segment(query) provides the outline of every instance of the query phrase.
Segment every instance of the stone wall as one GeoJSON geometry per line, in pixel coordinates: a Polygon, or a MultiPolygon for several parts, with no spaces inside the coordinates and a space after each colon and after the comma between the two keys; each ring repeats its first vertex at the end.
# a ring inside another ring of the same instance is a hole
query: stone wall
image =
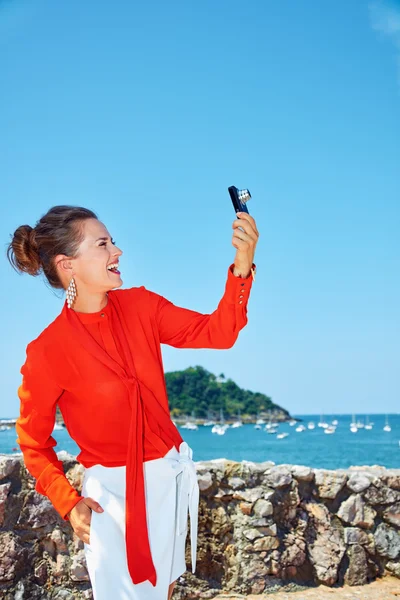
{"type": "MultiPolygon", "coordinates": [[[[400,470],[388,470],[381,467],[354,467],[347,470],[329,471],[298,466],[218,460],[196,464],[201,492],[199,526],[198,559],[196,577],[188,571],[177,586],[173,599],[213,598],[222,590],[245,594],[272,591],[283,586],[293,587],[295,583],[312,585],[363,584],[389,572],[400,578],[400,470]]],[[[49,501],[34,490],[34,480],[27,472],[19,456],[0,455],[0,599],[8,600],[41,599],[79,600],[92,598],[83,550],[83,544],[74,533],[69,523],[62,520],[49,501]]],[[[81,490],[83,468],[68,453],[59,452],[67,476],[76,489],[81,490]]],[[[187,557],[190,570],[189,545],[187,557]]]]}

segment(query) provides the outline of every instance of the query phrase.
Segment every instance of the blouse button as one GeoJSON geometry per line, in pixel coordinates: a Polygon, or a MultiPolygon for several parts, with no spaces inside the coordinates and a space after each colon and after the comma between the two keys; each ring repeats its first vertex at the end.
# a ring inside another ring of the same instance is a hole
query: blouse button
{"type": "Polygon", "coordinates": [[[103,313],[101,313],[101,317],[104,317],[106,315],[103,313]]]}
{"type": "Polygon", "coordinates": [[[242,304],[243,301],[241,300],[240,299],[239,304],[242,304]]]}
{"type": "Polygon", "coordinates": [[[243,298],[243,295],[240,295],[239,298],[243,298]]]}

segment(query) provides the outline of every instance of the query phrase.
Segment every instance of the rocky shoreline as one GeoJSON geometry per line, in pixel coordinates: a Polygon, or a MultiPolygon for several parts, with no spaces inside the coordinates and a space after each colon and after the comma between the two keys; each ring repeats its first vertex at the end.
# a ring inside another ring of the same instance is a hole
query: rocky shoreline
{"type": "MultiPolygon", "coordinates": [[[[199,520],[198,559],[195,577],[189,570],[179,581],[174,594],[174,600],[224,597],[242,597],[323,585],[332,592],[338,586],[353,586],[364,585],[388,573],[400,579],[400,469],[386,469],[382,467],[356,467],[332,471],[293,465],[275,465],[271,463],[236,462],[221,460],[196,463],[201,494],[199,520]]],[[[0,455],[0,599],[9,600],[38,599],[76,600],[92,598],[83,550],[83,544],[74,533],[69,523],[62,520],[49,501],[34,490],[34,479],[27,473],[20,456],[0,455]]],[[[80,491],[82,483],[83,469],[70,454],[60,451],[58,456],[71,483],[80,491]]],[[[190,549],[188,545],[187,564],[190,570],[190,549]]]]}

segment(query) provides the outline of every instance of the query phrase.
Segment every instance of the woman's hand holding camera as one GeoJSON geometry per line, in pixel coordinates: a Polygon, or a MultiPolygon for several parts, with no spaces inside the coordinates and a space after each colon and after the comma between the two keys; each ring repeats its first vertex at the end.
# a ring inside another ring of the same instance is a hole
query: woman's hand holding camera
{"type": "Polygon", "coordinates": [[[232,241],[232,245],[238,249],[234,260],[234,268],[233,273],[237,276],[247,277],[250,273],[254,258],[256,246],[258,241],[259,235],[254,218],[245,212],[236,214],[241,217],[234,221],[232,226],[234,230],[232,241]]]}
{"type": "Polygon", "coordinates": [[[86,544],[90,544],[90,527],[92,515],[92,509],[100,513],[104,511],[98,502],[89,497],[85,497],[75,505],[67,515],[68,516],[72,527],[77,536],[86,544]]]}

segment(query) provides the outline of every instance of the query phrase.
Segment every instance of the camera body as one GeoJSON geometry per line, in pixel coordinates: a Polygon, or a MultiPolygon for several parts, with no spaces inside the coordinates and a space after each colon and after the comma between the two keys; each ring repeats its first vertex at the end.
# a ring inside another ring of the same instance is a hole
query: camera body
{"type": "Polygon", "coordinates": [[[240,190],[234,186],[230,186],[228,189],[235,211],[235,213],[240,212],[245,212],[249,213],[246,203],[251,197],[251,195],[248,189],[244,189],[240,190]]]}

